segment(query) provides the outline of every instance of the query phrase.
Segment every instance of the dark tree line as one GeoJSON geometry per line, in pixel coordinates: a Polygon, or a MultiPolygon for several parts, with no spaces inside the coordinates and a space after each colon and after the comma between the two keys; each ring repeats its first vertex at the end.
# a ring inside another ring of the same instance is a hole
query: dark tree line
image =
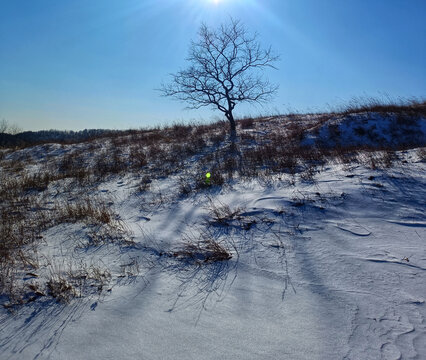
{"type": "Polygon", "coordinates": [[[81,131],[63,131],[57,130],[27,131],[15,134],[11,134],[3,132],[0,132],[0,147],[24,146],[29,145],[51,142],[63,143],[67,143],[83,141],[118,132],[112,130],[92,129],[88,130],[86,129],[81,131]]]}

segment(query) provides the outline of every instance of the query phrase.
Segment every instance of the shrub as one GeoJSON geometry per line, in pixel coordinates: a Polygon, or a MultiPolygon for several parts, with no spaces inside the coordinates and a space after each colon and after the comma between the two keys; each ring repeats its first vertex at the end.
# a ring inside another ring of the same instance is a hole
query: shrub
{"type": "Polygon", "coordinates": [[[209,216],[211,220],[209,222],[210,224],[221,225],[229,225],[229,223],[235,219],[240,215],[243,210],[238,207],[233,209],[228,205],[220,202],[216,205],[210,198],[208,208],[209,212],[209,216]]]}
{"type": "Polygon", "coordinates": [[[129,156],[130,164],[131,168],[135,169],[139,169],[146,165],[147,165],[147,158],[145,153],[141,147],[136,145],[132,146],[131,145],[129,156]]]}
{"type": "Polygon", "coordinates": [[[210,263],[214,262],[230,260],[232,257],[231,253],[222,245],[218,242],[213,239],[204,239],[196,242],[186,242],[183,246],[183,248],[177,250],[172,253],[172,256],[186,261],[193,262],[199,265],[203,263],[210,263]]]}
{"type": "Polygon", "coordinates": [[[255,127],[254,124],[254,119],[252,118],[246,118],[239,120],[239,122],[242,130],[243,129],[251,129],[255,127]]]}
{"type": "Polygon", "coordinates": [[[64,222],[74,222],[83,221],[88,222],[94,224],[107,224],[111,222],[114,217],[114,214],[110,208],[104,203],[100,201],[96,201],[86,198],[79,201],[75,203],[71,203],[67,202],[61,208],[59,219],[64,222]]]}
{"type": "Polygon", "coordinates": [[[73,286],[64,278],[58,275],[55,276],[50,278],[50,279],[47,283],[47,287],[49,295],[61,302],[69,302],[75,295],[75,291],[73,286]]]}
{"type": "Polygon", "coordinates": [[[51,178],[50,174],[46,173],[37,173],[33,174],[25,174],[21,180],[22,191],[37,191],[41,192],[46,190],[48,187],[51,180],[51,178]]]}

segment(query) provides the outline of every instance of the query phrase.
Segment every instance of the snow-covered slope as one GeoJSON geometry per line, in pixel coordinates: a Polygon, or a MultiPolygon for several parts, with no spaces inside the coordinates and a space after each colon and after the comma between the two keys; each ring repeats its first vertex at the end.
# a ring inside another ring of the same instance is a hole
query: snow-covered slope
{"type": "Polygon", "coordinates": [[[422,117],[402,116],[399,114],[394,114],[368,113],[361,113],[345,115],[337,115],[333,116],[327,121],[315,127],[308,132],[308,136],[303,143],[307,144],[315,142],[324,146],[358,146],[389,147],[415,145],[420,145],[426,143],[426,118],[422,117]]]}
{"type": "MultiPolygon", "coordinates": [[[[33,271],[39,280],[57,268],[69,274],[84,263],[87,269],[108,271],[102,288],[81,287],[85,292],[64,304],[42,296],[11,312],[3,308],[0,317],[0,359],[395,359],[426,359],[426,217],[426,167],[423,148],[397,152],[399,160],[391,167],[383,169],[367,167],[361,163],[340,164],[332,161],[327,163],[308,180],[283,173],[253,178],[237,177],[221,186],[206,186],[196,191],[182,192],[182,172],[152,179],[148,190],[140,191],[141,178],[130,173],[111,177],[87,191],[91,198],[103,201],[117,213],[121,227],[116,242],[85,244],[92,229],[90,224],[78,222],[62,223],[43,231],[43,241],[38,245],[39,269],[33,271]],[[185,257],[185,243],[196,244],[211,238],[233,256],[228,261],[204,261],[202,256],[185,257]]],[[[45,200],[53,202],[65,191],[62,181],[49,186],[45,200]]],[[[59,153],[68,149],[52,146],[50,150],[59,153]]],[[[64,196],[71,202],[74,195],[71,191],[64,196]]],[[[38,148],[27,150],[36,158],[38,148]]],[[[196,154],[186,162],[189,167],[196,158],[196,154]]]]}

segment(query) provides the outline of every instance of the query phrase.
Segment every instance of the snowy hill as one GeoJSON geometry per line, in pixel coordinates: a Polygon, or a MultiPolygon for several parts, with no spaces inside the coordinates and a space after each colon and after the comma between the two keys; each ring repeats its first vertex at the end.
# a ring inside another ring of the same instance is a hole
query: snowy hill
{"type": "Polygon", "coordinates": [[[126,133],[75,144],[53,143],[17,149],[3,149],[0,153],[1,228],[0,233],[1,271],[0,358],[8,359],[426,359],[426,218],[426,121],[422,108],[413,114],[380,111],[284,116],[239,121],[238,156],[232,156],[225,123],[193,126],[176,125],[165,129],[126,133]]]}

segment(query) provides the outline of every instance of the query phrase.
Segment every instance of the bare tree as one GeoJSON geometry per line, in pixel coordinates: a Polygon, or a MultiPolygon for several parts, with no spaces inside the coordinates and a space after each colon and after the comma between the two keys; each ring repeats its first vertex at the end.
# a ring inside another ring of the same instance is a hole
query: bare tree
{"type": "Polygon", "coordinates": [[[6,133],[8,129],[9,125],[7,121],[4,119],[3,118],[0,122],[0,133],[6,133]]]}
{"type": "Polygon", "coordinates": [[[231,19],[229,23],[222,25],[217,29],[211,29],[203,24],[199,31],[199,38],[197,42],[192,41],[187,60],[190,64],[189,68],[180,71],[172,75],[172,81],[160,89],[165,96],[171,96],[189,104],[188,108],[196,109],[206,106],[212,106],[223,112],[230,123],[231,138],[236,139],[236,129],[233,111],[237,103],[245,102],[254,103],[261,103],[270,99],[278,88],[262,78],[262,70],[267,67],[274,68],[273,63],[278,60],[278,56],[273,55],[270,48],[263,51],[257,39],[257,34],[250,35],[239,21],[231,19]]]}
{"type": "Polygon", "coordinates": [[[15,135],[23,131],[22,130],[19,126],[18,126],[15,124],[9,124],[9,122],[7,120],[3,119],[0,122],[0,133],[7,133],[13,135],[15,135]]]}

